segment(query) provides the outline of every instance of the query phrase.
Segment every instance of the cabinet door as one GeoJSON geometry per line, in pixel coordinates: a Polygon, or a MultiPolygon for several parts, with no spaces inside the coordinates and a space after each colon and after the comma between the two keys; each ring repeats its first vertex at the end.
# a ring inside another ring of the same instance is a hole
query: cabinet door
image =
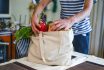
{"type": "Polygon", "coordinates": [[[9,43],[8,48],[8,60],[16,58],[15,57],[15,45],[13,43],[14,36],[11,35],[13,34],[7,34],[9,35],[4,35],[0,36],[0,40],[1,39],[5,42],[9,43]]]}
{"type": "Polygon", "coordinates": [[[11,37],[10,36],[12,35],[2,35],[1,37],[0,35],[0,40],[1,38],[3,42],[5,42],[9,43],[7,51],[8,51],[7,56],[8,54],[8,60],[12,59],[11,58],[11,45],[12,47],[11,42],[11,37]]]}

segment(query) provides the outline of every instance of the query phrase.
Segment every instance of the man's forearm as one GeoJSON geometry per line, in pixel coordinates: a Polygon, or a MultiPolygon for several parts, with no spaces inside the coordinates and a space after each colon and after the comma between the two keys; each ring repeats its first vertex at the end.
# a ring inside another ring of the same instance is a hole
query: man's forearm
{"type": "Polygon", "coordinates": [[[44,9],[51,1],[52,0],[41,0],[34,11],[34,14],[33,15],[37,16],[38,18],[39,16],[44,9]]]}
{"type": "Polygon", "coordinates": [[[71,17],[69,17],[69,19],[72,23],[73,24],[78,22],[82,20],[86,17],[89,16],[93,5],[93,0],[85,0],[84,9],[79,13],[78,13],[75,15],[71,17]]]}

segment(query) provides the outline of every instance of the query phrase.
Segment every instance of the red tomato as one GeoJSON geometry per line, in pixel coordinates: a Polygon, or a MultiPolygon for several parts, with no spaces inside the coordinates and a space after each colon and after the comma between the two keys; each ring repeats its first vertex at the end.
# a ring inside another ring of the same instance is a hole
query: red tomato
{"type": "Polygon", "coordinates": [[[38,29],[41,31],[46,32],[47,30],[47,26],[45,22],[41,21],[40,22],[40,26],[42,26],[38,29]]]}

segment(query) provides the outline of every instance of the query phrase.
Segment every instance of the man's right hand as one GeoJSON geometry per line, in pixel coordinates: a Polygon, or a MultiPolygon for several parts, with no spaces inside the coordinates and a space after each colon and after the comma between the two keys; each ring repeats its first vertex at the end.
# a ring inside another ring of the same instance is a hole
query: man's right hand
{"type": "Polygon", "coordinates": [[[31,26],[34,33],[37,34],[39,33],[39,27],[40,29],[39,20],[39,16],[44,9],[52,0],[40,0],[40,1],[34,12],[34,13],[32,17],[31,26]]]}
{"type": "Polygon", "coordinates": [[[39,32],[40,25],[39,24],[39,17],[35,15],[33,15],[32,17],[31,28],[32,26],[32,31],[36,34],[40,33],[39,32]]]}

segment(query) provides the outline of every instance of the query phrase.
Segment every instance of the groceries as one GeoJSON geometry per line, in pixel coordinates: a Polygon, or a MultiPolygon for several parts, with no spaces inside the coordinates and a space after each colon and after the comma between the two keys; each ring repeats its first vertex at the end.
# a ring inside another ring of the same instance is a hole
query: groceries
{"type": "Polygon", "coordinates": [[[45,32],[47,31],[47,27],[46,22],[42,21],[40,21],[39,25],[40,23],[40,27],[39,30],[45,32]]]}
{"type": "Polygon", "coordinates": [[[43,12],[42,12],[39,20],[41,21],[39,21],[40,27],[39,29],[38,27],[39,31],[46,32],[48,31],[48,26],[46,22],[47,17],[45,13],[43,12]]]}

